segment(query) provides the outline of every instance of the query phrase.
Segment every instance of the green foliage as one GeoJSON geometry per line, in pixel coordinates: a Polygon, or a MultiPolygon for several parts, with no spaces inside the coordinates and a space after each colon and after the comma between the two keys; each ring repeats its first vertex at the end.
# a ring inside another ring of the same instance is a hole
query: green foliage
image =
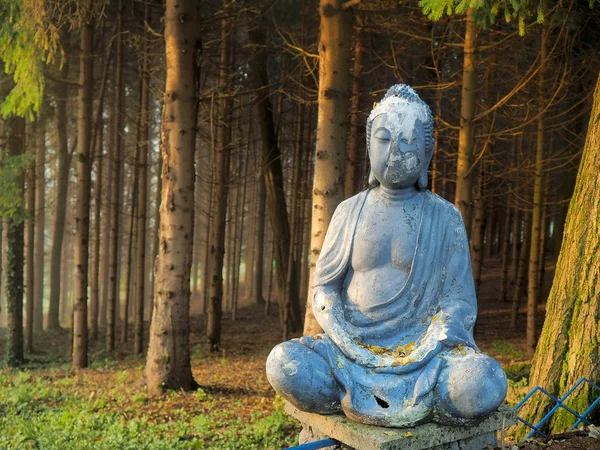
{"type": "Polygon", "coordinates": [[[5,72],[11,76],[14,82],[14,87],[0,106],[0,114],[5,117],[15,114],[23,117],[28,116],[33,120],[34,113],[38,113],[43,99],[44,83],[43,66],[53,62],[55,56],[59,51],[59,39],[57,27],[53,26],[47,15],[45,0],[0,0],[0,58],[3,62],[5,72]]]}
{"type": "MultiPolygon", "coordinates": [[[[210,405],[210,414],[191,414],[184,409],[173,409],[170,420],[165,423],[159,423],[144,413],[133,415],[137,408],[151,401],[142,391],[129,398],[123,393],[121,398],[114,397],[115,392],[111,393],[98,390],[87,396],[77,395],[78,376],[41,376],[25,371],[0,370],[0,448],[60,450],[77,449],[200,449],[273,449],[297,444],[297,424],[283,412],[283,401],[280,397],[275,400],[275,412],[265,417],[255,413],[250,420],[240,417],[236,411],[230,411],[207,396],[202,400],[215,403],[210,405]],[[121,406],[121,413],[109,408],[117,401],[127,403],[131,406],[121,406]]],[[[165,398],[157,402],[167,402],[173,399],[165,398]]],[[[173,396],[188,394],[173,392],[173,396]]],[[[122,372],[117,375],[117,379],[122,378],[122,372]]]]}
{"type": "MultiPolygon", "coordinates": [[[[429,18],[436,21],[440,19],[445,14],[449,16],[456,14],[464,14],[470,8],[476,10],[476,21],[483,27],[495,23],[497,17],[501,12],[506,22],[514,20],[518,20],[519,31],[520,35],[524,35],[527,21],[534,17],[537,23],[543,23],[545,19],[543,5],[543,0],[493,0],[489,1],[479,0],[419,0],[419,5],[422,9],[424,14],[429,18]]],[[[595,0],[590,0],[590,9],[594,6],[595,0]]]]}
{"type": "Polygon", "coordinates": [[[21,178],[24,172],[32,163],[34,156],[30,154],[24,154],[22,155],[5,155],[0,170],[0,216],[5,218],[16,224],[23,222],[26,217],[26,213],[21,185],[21,178]]]}
{"type": "Polygon", "coordinates": [[[519,351],[515,346],[515,345],[509,342],[505,341],[496,341],[492,343],[492,350],[496,353],[500,355],[505,358],[514,360],[517,359],[522,359],[524,356],[523,352],[519,351]]]}

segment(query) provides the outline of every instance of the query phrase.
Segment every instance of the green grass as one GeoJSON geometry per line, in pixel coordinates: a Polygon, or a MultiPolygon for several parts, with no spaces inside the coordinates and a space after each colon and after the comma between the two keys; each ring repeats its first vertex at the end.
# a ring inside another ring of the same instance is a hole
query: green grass
{"type": "MultiPolygon", "coordinates": [[[[115,393],[96,391],[83,395],[77,387],[80,380],[75,376],[61,375],[55,376],[42,376],[26,371],[21,372],[4,369],[0,371],[0,449],[42,449],[46,450],[95,449],[263,449],[294,445],[297,439],[294,431],[297,426],[282,410],[283,401],[279,398],[274,399],[274,412],[267,416],[255,414],[246,422],[236,417],[235,411],[211,410],[209,414],[192,414],[185,409],[173,405],[169,420],[158,420],[145,413],[127,413],[150,402],[144,391],[132,396],[126,393],[115,397],[115,393]],[[114,402],[126,401],[122,408],[114,402]]],[[[194,394],[197,401],[211,403],[212,398],[201,390],[194,394]]],[[[182,393],[174,393],[163,400],[154,400],[159,409],[182,393]]],[[[127,383],[127,372],[117,373],[118,382],[127,383]]]]}

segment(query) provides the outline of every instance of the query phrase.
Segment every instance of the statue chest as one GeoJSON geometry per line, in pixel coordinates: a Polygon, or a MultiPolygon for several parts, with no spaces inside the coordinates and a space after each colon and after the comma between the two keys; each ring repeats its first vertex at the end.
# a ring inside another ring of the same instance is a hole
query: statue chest
{"type": "Polygon", "coordinates": [[[399,205],[371,204],[366,206],[361,213],[355,233],[351,257],[351,265],[354,272],[364,273],[374,271],[384,273],[389,272],[392,277],[395,273],[396,278],[405,278],[399,275],[409,273],[412,265],[418,232],[419,216],[420,211],[410,205],[399,205]]]}

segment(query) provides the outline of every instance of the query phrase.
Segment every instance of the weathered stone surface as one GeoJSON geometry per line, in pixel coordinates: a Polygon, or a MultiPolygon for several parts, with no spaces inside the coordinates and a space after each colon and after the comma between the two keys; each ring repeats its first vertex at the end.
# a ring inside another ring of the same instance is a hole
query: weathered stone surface
{"type": "Polygon", "coordinates": [[[344,444],[346,448],[353,448],[359,450],[420,450],[429,449],[452,450],[480,450],[497,444],[496,432],[516,423],[516,409],[502,404],[499,409],[477,425],[465,427],[455,427],[429,423],[411,428],[385,428],[361,424],[350,420],[342,415],[320,415],[301,411],[289,403],[286,403],[285,411],[302,423],[304,428],[301,434],[301,443],[310,442],[328,437],[335,439],[344,444]]]}

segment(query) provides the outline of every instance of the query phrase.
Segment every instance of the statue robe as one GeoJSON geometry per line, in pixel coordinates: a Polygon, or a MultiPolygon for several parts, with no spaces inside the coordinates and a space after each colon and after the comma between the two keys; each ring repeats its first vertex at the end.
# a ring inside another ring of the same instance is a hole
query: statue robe
{"type": "Polygon", "coordinates": [[[348,272],[358,221],[370,191],[364,191],[341,203],[334,213],[313,277],[313,297],[320,288],[334,288],[340,293],[344,306],[345,318],[356,342],[384,347],[394,350],[399,345],[418,348],[435,327],[437,339],[445,345],[443,350],[424,365],[408,373],[380,373],[372,368],[362,366],[348,356],[348,352],[336,346],[325,334],[301,338],[301,342],[314,350],[328,362],[334,377],[344,390],[342,406],[348,416],[362,422],[383,425],[394,423],[414,424],[426,419],[433,406],[431,393],[437,383],[443,368],[464,345],[478,351],[473,339],[473,330],[477,309],[467,236],[460,212],[451,203],[428,191],[418,193],[424,196],[412,265],[406,282],[392,298],[382,299],[361,310],[345,293],[348,272]]]}

